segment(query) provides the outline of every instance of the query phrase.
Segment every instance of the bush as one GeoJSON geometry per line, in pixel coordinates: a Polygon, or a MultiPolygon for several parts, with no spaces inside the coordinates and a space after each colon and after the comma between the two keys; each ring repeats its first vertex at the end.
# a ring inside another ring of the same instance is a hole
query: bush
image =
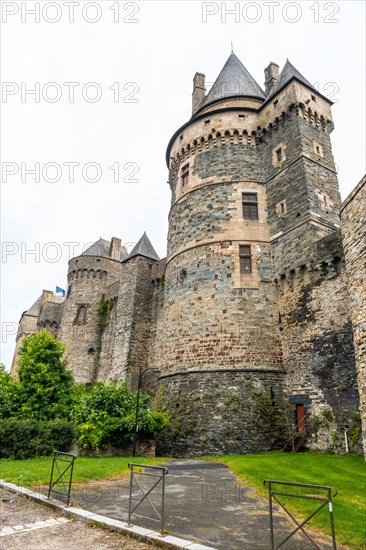
{"type": "Polygon", "coordinates": [[[68,452],[75,441],[76,437],[75,428],[71,423],[64,421],[58,421],[48,422],[33,420],[20,420],[10,419],[0,421],[0,458],[17,459],[26,459],[41,456],[50,456],[53,450],[68,452]]]}
{"type": "MultiPolygon", "coordinates": [[[[85,449],[105,449],[111,445],[122,448],[127,442],[132,442],[135,424],[136,394],[129,390],[124,382],[118,385],[98,382],[86,388],[80,385],[75,388],[74,395],[74,402],[70,415],[72,421],[78,428],[79,435],[78,444],[85,449]]],[[[148,411],[147,406],[150,399],[148,395],[140,394],[138,426],[140,435],[149,436],[164,429],[169,423],[167,415],[163,413],[148,411]]]]}

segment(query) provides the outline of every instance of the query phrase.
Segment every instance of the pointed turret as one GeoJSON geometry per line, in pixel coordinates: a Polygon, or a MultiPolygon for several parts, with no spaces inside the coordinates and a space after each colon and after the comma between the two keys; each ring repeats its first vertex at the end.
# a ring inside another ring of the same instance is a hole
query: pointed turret
{"type": "Polygon", "coordinates": [[[291,80],[296,80],[311,90],[315,91],[319,95],[320,95],[325,99],[331,104],[334,104],[329,99],[323,96],[319,92],[290,62],[287,58],[286,63],[279,76],[275,83],[271,89],[269,94],[266,100],[266,102],[272,98],[288,84],[291,80]]]}
{"type": "Polygon", "coordinates": [[[265,99],[266,95],[235,54],[232,52],[211,89],[202,105],[201,109],[224,98],[237,97],[252,97],[258,99],[265,99]]]}
{"type": "Polygon", "coordinates": [[[135,246],[129,255],[126,259],[127,260],[138,255],[144,256],[151,259],[155,260],[159,260],[159,257],[153,247],[145,231],[144,233],[135,246]]]}

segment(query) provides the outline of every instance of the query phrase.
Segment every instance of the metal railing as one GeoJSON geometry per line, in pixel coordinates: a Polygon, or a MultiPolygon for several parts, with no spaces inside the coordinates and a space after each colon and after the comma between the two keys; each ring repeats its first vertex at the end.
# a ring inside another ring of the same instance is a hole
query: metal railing
{"type": "Polygon", "coordinates": [[[129,502],[128,519],[128,525],[131,526],[131,520],[132,514],[152,521],[156,521],[161,523],[161,534],[164,534],[165,508],[165,477],[168,472],[168,469],[164,467],[150,466],[134,463],[130,463],[128,466],[130,470],[129,502]],[[153,490],[161,483],[161,514],[154,505],[149,498],[153,490]],[[137,475],[158,478],[148,490],[143,488],[136,477],[137,475]],[[146,501],[149,504],[154,513],[154,517],[149,517],[135,512],[141,504],[146,501]],[[134,481],[142,495],[137,504],[133,504],[132,499],[133,495],[134,481]],[[133,469],[138,467],[138,470],[133,469]]]}
{"type": "Polygon", "coordinates": [[[335,497],[338,491],[333,487],[317,485],[296,483],[272,480],[265,480],[263,485],[268,486],[269,496],[270,529],[271,543],[270,550],[277,550],[281,547],[293,536],[300,530],[308,538],[315,548],[320,549],[320,548],[303,527],[311,519],[328,504],[329,506],[329,513],[332,541],[332,549],[336,550],[336,542],[333,513],[332,496],[335,497]],[[291,533],[276,546],[274,540],[273,504],[274,499],[288,515],[297,526],[291,533]],[[320,506],[304,520],[300,522],[295,519],[284,503],[280,501],[279,496],[294,498],[299,498],[321,502],[320,506]],[[285,487],[302,488],[302,494],[291,492],[287,491],[285,487]],[[286,486],[281,490],[276,490],[276,486],[286,486]]]}
{"type": "Polygon", "coordinates": [[[306,419],[305,415],[296,426],[292,430],[289,435],[289,437],[283,449],[284,450],[289,450],[290,447],[293,452],[297,452],[302,447],[306,440],[306,427],[299,429],[301,424],[302,426],[306,419]]]}
{"type": "Polygon", "coordinates": [[[59,494],[63,496],[67,496],[67,504],[69,506],[74,464],[76,457],[76,455],[69,453],[54,451],[53,456],[52,466],[50,480],[47,497],[49,500],[51,491],[55,493],[59,494]],[[63,490],[53,489],[60,480],[63,490]],[[67,464],[62,472],[59,466],[59,462],[63,462],[67,464]],[[53,477],[55,466],[58,473],[57,479],[53,482],[53,477]],[[68,480],[63,477],[69,471],[68,480]]]}

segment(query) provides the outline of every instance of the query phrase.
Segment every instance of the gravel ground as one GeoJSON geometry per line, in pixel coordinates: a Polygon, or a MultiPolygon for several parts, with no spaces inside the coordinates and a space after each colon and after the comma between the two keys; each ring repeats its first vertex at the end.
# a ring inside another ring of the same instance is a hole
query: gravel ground
{"type": "MultiPolygon", "coordinates": [[[[70,520],[66,523],[23,532],[19,532],[0,537],[0,550],[111,550],[150,550],[157,547],[147,543],[143,543],[131,538],[99,528],[93,527],[77,520],[70,520]]],[[[28,524],[30,525],[38,521],[64,517],[52,509],[37,503],[25,497],[0,489],[0,528],[11,527],[28,524]]]]}

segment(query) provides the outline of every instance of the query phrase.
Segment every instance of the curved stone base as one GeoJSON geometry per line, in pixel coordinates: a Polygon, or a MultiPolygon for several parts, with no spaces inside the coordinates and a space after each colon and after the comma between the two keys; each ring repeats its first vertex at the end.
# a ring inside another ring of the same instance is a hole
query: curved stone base
{"type": "Polygon", "coordinates": [[[174,456],[197,456],[211,454],[252,453],[279,448],[283,445],[287,433],[288,403],[283,396],[282,382],[285,374],[282,370],[246,369],[180,373],[159,378],[159,385],[154,401],[155,409],[167,411],[171,421],[169,428],[157,436],[157,455],[174,456]]]}

